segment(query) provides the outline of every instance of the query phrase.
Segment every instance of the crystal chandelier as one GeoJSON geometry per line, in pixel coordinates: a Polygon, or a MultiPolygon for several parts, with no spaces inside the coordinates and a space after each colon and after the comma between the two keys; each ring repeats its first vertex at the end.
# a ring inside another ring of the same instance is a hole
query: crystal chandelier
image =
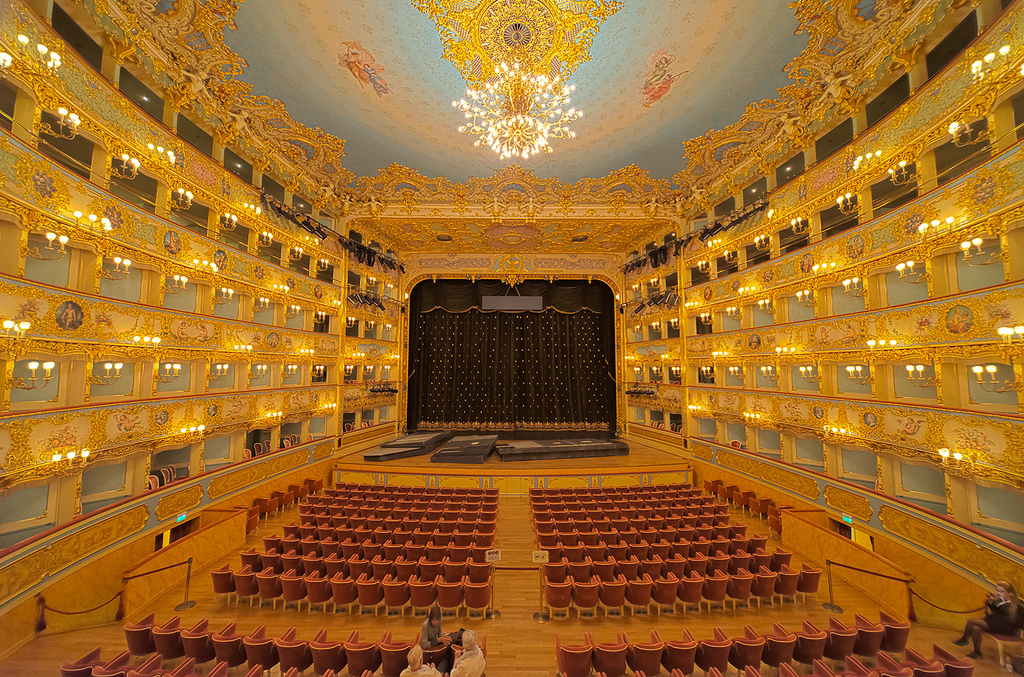
{"type": "Polygon", "coordinates": [[[582,111],[571,107],[570,94],[576,86],[563,84],[558,76],[552,79],[545,75],[533,73],[517,61],[510,67],[504,62],[495,68],[495,75],[482,86],[467,88],[467,99],[452,102],[453,107],[461,111],[470,122],[459,127],[457,131],[478,137],[474,146],[489,145],[501,158],[520,157],[524,159],[541,152],[551,152],[549,139],[575,138],[575,133],[567,126],[582,115],[582,111]]]}

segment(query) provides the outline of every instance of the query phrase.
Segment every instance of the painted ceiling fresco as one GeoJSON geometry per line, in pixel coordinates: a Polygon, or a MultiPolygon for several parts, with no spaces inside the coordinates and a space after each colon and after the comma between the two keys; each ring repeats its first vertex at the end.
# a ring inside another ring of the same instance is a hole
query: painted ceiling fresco
{"type": "MultiPolygon", "coordinates": [[[[286,3],[252,0],[242,3],[234,17],[236,29],[224,31],[225,43],[248,64],[240,78],[253,85],[252,93],[280,99],[294,120],[345,139],[344,167],[360,176],[374,176],[393,162],[429,175],[462,182],[472,176],[488,176],[511,161],[500,161],[490,148],[473,146],[471,138],[455,131],[463,119],[450,102],[465,95],[466,83],[453,65],[442,58],[443,45],[434,24],[408,0],[364,1],[308,0],[286,3]]],[[[586,112],[573,126],[578,138],[556,142],[554,152],[517,162],[542,178],[558,177],[565,181],[602,176],[632,163],[664,180],[684,168],[682,142],[737,120],[749,102],[774,97],[789,80],[782,68],[807,47],[807,34],[794,35],[798,21],[786,0],[626,0],[624,7],[606,20],[594,40],[590,61],[582,64],[570,80],[578,86],[572,102],[586,112]]]]}

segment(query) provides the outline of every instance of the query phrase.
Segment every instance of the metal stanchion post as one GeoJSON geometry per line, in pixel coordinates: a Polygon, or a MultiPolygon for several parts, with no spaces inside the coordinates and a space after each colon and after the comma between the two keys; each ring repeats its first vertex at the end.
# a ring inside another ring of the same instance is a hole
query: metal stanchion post
{"type": "Polygon", "coordinates": [[[545,611],[544,602],[544,589],[543,568],[539,569],[540,585],[540,611],[534,613],[532,618],[535,622],[543,624],[550,620],[550,614],[545,611]]]}
{"type": "Polygon", "coordinates": [[[193,559],[191,556],[187,561],[187,573],[185,591],[185,598],[183,602],[174,607],[174,611],[184,611],[196,606],[196,601],[189,599],[190,582],[193,559]]]}
{"type": "Polygon", "coordinates": [[[501,612],[495,609],[494,601],[496,594],[496,568],[492,566],[491,587],[491,594],[489,608],[485,616],[485,620],[499,620],[501,617],[501,612]]]}
{"type": "Polygon", "coordinates": [[[824,609],[832,613],[843,613],[843,608],[835,604],[834,599],[831,570],[831,561],[826,558],[826,569],[829,597],[829,602],[822,605],[824,609]]]}

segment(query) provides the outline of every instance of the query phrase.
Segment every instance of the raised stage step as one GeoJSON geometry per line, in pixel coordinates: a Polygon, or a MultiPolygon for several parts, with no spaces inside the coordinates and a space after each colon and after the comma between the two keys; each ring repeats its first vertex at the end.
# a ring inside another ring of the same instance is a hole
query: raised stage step
{"type": "Polygon", "coordinates": [[[502,461],[518,461],[615,456],[624,456],[629,454],[629,446],[625,441],[614,439],[561,439],[559,440],[520,440],[505,442],[497,446],[497,453],[502,461]]]}
{"type": "Polygon", "coordinates": [[[430,454],[452,437],[453,433],[441,431],[437,432],[420,433],[409,435],[383,443],[379,446],[364,453],[363,460],[370,462],[381,462],[430,454]]]}
{"type": "Polygon", "coordinates": [[[498,435],[484,435],[482,436],[460,436],[454,438],[431,456],[430,461],[434,463],[473,463],[482,464],[494,449],[497,441],[498,435]]]}

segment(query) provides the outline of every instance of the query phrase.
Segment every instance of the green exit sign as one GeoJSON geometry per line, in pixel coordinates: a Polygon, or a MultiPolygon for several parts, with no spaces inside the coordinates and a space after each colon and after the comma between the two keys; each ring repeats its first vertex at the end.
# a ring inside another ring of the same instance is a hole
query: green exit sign
{"type": "MultiPolygon", "coordinates": [[[[179,515],[178,515],[175,522],[179,523],[185,521],[187,516],[187,513],[183,513],[179,515]]],[[[844,518],[845,520],[845,515],[844,518]]]]}
{"type": "Polygon", "coordinates": [[[851,516],[847,514],[843,513],[845,514],[842,514],[842,521],[847,524],[853,524],[853,520],[851,516]]]}

